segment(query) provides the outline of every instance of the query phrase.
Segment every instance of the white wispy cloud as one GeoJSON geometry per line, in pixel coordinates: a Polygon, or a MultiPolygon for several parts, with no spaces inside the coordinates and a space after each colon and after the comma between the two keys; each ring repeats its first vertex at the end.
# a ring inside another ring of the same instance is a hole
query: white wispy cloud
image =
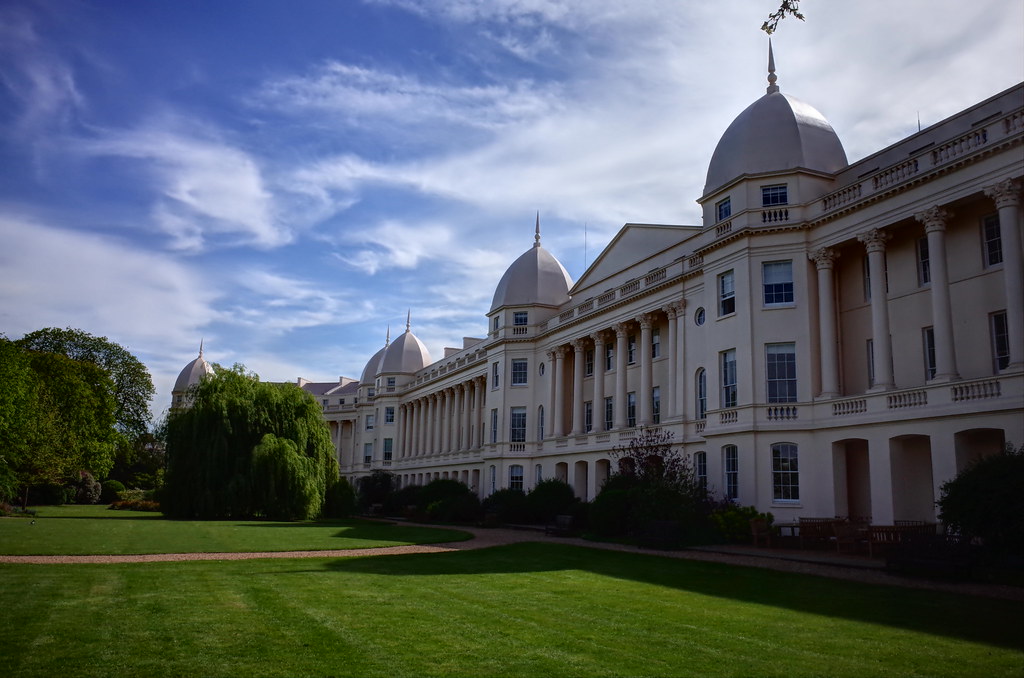
{"type": "Polygon", "coordinates": [[[280,246],[291,241],[293,232],[277,217],[273,195],[266,185],[259,163],[252,155],[227,143],[179,133],[155,125],[132,130],[106,130],[93,137],[69,140],[67,146],[84,155],[117,158],[136,162],[144,175],[150,178],[153,193],[152,216],[156,226],[170,237],[172,246],[178,249],[195,251],[203,248],[212,239],[220,243],[268,248],[280,246]]]}

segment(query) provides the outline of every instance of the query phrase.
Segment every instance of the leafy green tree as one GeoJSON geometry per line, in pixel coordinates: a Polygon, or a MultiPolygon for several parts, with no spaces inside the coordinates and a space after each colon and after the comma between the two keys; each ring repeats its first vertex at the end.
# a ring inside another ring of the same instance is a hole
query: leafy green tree
{"type": "Polygon", "coordinates": [[[27,354],[7,338],[0,334],[0,501],[14,500],[20,483],[18,469],[24,462],[30,448],[29,442],[34,430],[37,415],[36,380],[27,354]]]}
{"type": "Polygon", "coordinates": [[[103,337],[97,337],[77,329],[46,328],[31,333],[16,342],[22,347],[31,351],[60,354],[74,360],[93,363],[108,373],[113,382],[116,405],[116,427],[129,441],[148,433],[151,417],[149,408],[155,392],[151,377],[146,367],[124,347],[103,337]]]}
{"type": "Polygon", "coordinates": [[[229,370],[215,366],[216,373],[193,388],[192,407],[169,416],[166,431],[167,466],[162,497],[162,511],[173,518],[210,519],[262,517],[310,520],[320,514],[328,484],[339,475],[328,430],[322,418],[322,410],[313,397],[293,384],[267,384],[238,364],[229,370]]]}
{"type": "Polygon", "coordinates": [[[942,484],[939,502],[939,519],[949,527],[968,536],[981,538],[986,545],[995,551],[1015,554],[1024,558],[1024,445],[1015,450],[1009,442],[1002,453],[982,457],[963,470],[953,479],[942,484]]]}

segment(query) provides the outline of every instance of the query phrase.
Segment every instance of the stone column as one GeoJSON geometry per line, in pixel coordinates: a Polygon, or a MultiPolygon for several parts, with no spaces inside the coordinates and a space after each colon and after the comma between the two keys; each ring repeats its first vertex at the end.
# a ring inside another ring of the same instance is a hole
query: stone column
{"type": "Polygon", "coordinates": [[[568,350],[563,346],[555,347],[554,354],[555,358],[554,371],[554,391],[555,393],[552,420],[553,436],[560,437],[565,435],[563,419],[565,396],[564,373],[564,361],[568,350]]]}
{"type": "Polygon", "coordinates": [[[654,314],[647,313],[641,315],[636,319],[641,328],[640,343],[640,381],[638,398],[639,404],[639,426],[650,426],[652,422],[652,360],[652,331],[654,323],[654,314]]]}
{"type": "Polygon", "coordinates": [[[890,331],[887,302],[885,260],[885,243],[889,238],[888,234],[878,229],[873,229],[858,236],[858,240],[864,244],[867,250],[870,281],[873,351],[875,385],[871,390],[881,391],[895,388],[893,373],[890,331]]]}
{"type": "Polygon", "coordinates": [[[553,423],[554,412],[556,408],[556,355],[554,350],[545,352],[548,360],[549,372],[549,388],[548,409],[546,425],[546,437],[553,437],[557,436],[553,423]]]}
{"type": "Polygon", "coordinates": [[[458,384],[453,388],[454,398],[452,416],[452,432],[451,449],[456,452],[462,450],[462,431],[463,409],[464,388],[462,384],[458,384]]]}
{"type": "Polygon", "coordinates": [[[1003,267],[1007,321],[1009,338],[1009,363],[1007,371],[1024,370],[1024,263],[1022,263],[1022,246],[1020,230],[1020,181],[1013,179],[1008,179],[985,189],[985,194],[994,200],[998,210],[1003,259],[1003,267]]]}
{"type": "Polygon", "coordinates": [[[668,385],[665,394],[665,401],[663,407],[663,421],[676,417],[676,399],[678,375],[677,358],[677,327],[676,323],[679,311],[677,302],[672,302],[661,308],[668,320],[668,335],[667,339],[669,372],[668,385]]]}
{"type": "Polygon", "coordinates": [[[422,434],[423,428],[422,423],[423,411],[421,398],[417,398],[413,403],[414,408],[413,437],[413,454],[418,457],[422,454],[423,446],[423,441],[422,434]]]}
{"type": "Polygon", "coordinates": [[[484,444],[484,426],[483,424],[486,411],[486,378],[482,376],[477,378],[476,385],[477,401],[478,399],[477,408],[476,437],[478,442],[476,446],[482,448],[484,444]]]}
{"type": "Polygon", "coordinates": [[[425,454],[432,455],[437,451],[436,436],[437,427],[436,425],[438,397],[436,393],[427,396],[426,411],[426,429],[427,429],[425,454]]]}
{"type": "Polygon", "coordinates": [[[594,342],[595,363],[594,370],[593,406],[594,430],[600,432],[604,430],[605,415],[604,410],[605,345],[606,333],[601,331],[590,335],[594,342]]]}
{"type": "Polygon", "coordinates": [[[405,447],[406,437],[405,424],[406,426],[405,404],[399,404],[396,408],[396,447],[395,454],[397,458],[404,459],[406,455],[406,451],[405,447]]]}
{"type": "Polygon", "coordinates": [[[915,215],[915,218],[925,226],[928,244],[933,332],[935,343],[936,369],[934,381],[947,381],[959,379],[956,359],[945,242],[945,232],[947,224],[952,215],[940,207],[936,206],[915,215]]]}
{"type": "Polygon", "coordinates": [[[586,342],[585,338],[578,338],[571,341],[574,352],[572,407],[572,420],[571,435],[581,435],[585,433],[584,418],[583,412],[584,408],[583,389],[586,342]]]}
{"type": "Polygon", "coordinates": [[[442,452],[450,452],[451,438],[451,432],[450,425],[452,405],[452,398],[451,389],[444,389],[438,393],[439,403],[439,413],[440,441],[439,450],[442,452]]]}
{"type": "Polygon", "coordinates": [[[618,323],[613,328],[616,335],[616,374],[614,400],[613,428],[622,429],[626,428],[627,418],[626,398],[627,390],[627,380],[628,336],[629,328],[627,323],[618,323]]]}
{"type": "Polygon", "coordinates": [[[809,256],[815,263],[817,274],[819,322],[820,366],[821,391],[818,397],[825,398],[834,398],[840,396],[838,376],[839,372],[838,361],[837,318],[834,285],[834,262],[839,255],[834,249],[826,247],[817,250],[809,256]]]}

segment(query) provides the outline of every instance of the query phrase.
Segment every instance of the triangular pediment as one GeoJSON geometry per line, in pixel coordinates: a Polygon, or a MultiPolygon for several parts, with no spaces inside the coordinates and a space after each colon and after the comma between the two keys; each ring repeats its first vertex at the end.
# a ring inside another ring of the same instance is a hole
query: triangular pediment
{"type": "Polygon", "coordinates": [[[569,294],[575,297],[590,286],[602,286],[608,280],[628,274],[629,270],[680,244],[701,231],[700,227],[692,226],[645,224],[637,224],[627,223],[621,229],[575,284],[569,294]]]}

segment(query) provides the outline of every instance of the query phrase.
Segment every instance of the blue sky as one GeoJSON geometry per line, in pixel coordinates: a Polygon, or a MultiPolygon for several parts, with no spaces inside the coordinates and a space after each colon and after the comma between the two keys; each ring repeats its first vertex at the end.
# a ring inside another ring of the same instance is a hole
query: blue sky
{"type": "MultiPolygon", "coordinates": [[[[8,0],[0,5],[0,331],[12,339],[44,326],[75,327],[122,343],[148,365],[158,390],[154,413],[165,410],[173,380],[204,338],[207,359],[225,364],[242,362],[268,380],[329,380],[358,374],[390,330],[400,333],[411,308],[413,329],[437,359],[464,336],[482,336],[494,287],[506,267],[532,244],[535,212],[540,212],[544,243],[576,279],[625,222],[695,224],[708,161],[720,135],[736,115],[764,92],[767,39],[758,28],[777,0],[672,1],[668,0],[146,0],[8,0]]],[[[785,19],[774,39],[779,85],[825,113],[854,161],[941,118],[1024,80],[1024,3],[1017,0],[860,0],[856,2],[806,1],[806,22],[785,19]]]]}

